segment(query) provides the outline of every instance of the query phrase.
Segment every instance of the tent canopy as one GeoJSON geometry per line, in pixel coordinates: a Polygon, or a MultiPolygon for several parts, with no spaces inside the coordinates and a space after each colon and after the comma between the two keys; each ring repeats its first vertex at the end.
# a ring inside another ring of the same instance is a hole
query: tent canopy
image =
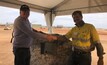
{"type": "Polygon", "coordinates": [[[56,15],[57,16],[64,15],[69,15],[75,10],[80,10],[84,13],[96,13],[100,12],[99,13],[103,12],[107,12],[107,0],[0,0],[0,5],[3,6],[15,8],[18,8],[19,10],[20,5],[25,4],[27,4],[30,8],[32,11],[44,13],[46,18],[46,22],[49,29],[51,32],[51,27],[54,19],[56,15]]]}
{"type": "Polygon", "coordinates": [[[15,8],[19,8],[20,5],[25,4],[29,5],[31,9],[32,10],[37,12],[41,12],[46,13],[51,11],[52,12],[56,15],[64,15],[72,13],[74,10],[80,10],[85,13],[90,13],[103,12],[107,12],[107,6],[106,8],[107,4],[107,0],[0,0],[0,5],[3,6],[11,7],[15,8]]]}

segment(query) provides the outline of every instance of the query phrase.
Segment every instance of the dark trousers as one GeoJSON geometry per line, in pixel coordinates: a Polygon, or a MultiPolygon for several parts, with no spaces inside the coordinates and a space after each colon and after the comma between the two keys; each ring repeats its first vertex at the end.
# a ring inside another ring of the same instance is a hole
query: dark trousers
{"type": "Polygon", "coordinates": [[[13,48],[13,52],[15,57],[14,60],[14,65],[30,65],[30,49],[28,48],[13,48]]]}
{"type": "Polygon", "coordinates": [[[68,63],[67,65],[91,65],[91,53],[89,52],[85,52],[81,53],[77,52],[72,52],[69,58],[68,63]]]}

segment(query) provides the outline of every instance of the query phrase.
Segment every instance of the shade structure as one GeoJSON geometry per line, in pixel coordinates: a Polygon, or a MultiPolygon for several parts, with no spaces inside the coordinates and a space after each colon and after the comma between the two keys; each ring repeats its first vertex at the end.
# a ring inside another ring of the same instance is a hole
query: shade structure
{"type": "Polygon", "coordinates": [[[51,31],[51,27],[54,19],[56,17],[54,16],[67,15],[71,15],[73,11],[78,10],[80,10],[84,13],[96,13],[107,12],[107,0],[0,0],[0,5],[3,6],[15,8],[18,8],[19,10],[20,5],[25,4],[29,5],[30,9],[33,11],[43,13],[45,16],[47,25],[50,31],[51,31]]]}

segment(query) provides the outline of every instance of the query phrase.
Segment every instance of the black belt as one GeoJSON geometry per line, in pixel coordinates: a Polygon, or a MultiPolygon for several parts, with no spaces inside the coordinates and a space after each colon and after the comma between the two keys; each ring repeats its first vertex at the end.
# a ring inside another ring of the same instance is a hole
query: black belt
{"type": "Polygon", "coordinates": [[[17,47],[13,47],[13,49],[24,49],[29,50],[31,48],[27,48],[17,47]]]}
{"type": "Polygon", "coordinates": [[[77,49],[75,49],[75,47],[73,52],[77,54],[86,54],[91,52],[88,52],[77,49]]]}
{"type": "Polygon", "coordinates": [[[76,54],[86,54],[91,52],[84,52],[76,51],[72,51],[76,54]]]}

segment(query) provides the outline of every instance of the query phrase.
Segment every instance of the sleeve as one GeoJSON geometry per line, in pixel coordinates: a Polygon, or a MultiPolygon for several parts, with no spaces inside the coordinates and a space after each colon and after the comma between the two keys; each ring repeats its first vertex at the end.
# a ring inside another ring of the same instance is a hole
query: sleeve
{"type": "Polygon", "coordinates": [[[72,36],[72,29],[66,33],[65,36],[66,38],[70,39],[72,36]]]}
{"type": "Polygon", "coordinates": [[[19,29],[24,33],[29,36],[35,39],[39,39],[46,40],[46,36],[45,35],[38,32],[32,32],[34,31],[30,28],[29,27],[25,22],[27,21],[21,21],[15,24],[18,24],[16,25],[18,29],[19,29]]]}
{"type": "Polygon", "coordinates": [[[99,36],[97,31],[93,25],[90,26],[90,31],[91,39],[92,39],[94,43],[100,43],[100,41],[99,36]]]}

